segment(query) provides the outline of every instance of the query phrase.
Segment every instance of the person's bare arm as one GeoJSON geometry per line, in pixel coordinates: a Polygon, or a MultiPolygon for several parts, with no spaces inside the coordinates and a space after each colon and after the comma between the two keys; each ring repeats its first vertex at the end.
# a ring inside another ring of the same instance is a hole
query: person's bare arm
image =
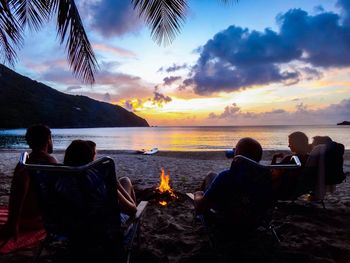
{"type": "Polygon", "coordinates": [[[137,210],[136,205],[132,200],[129,195],[124,191],[126,193],[126,197],[118,188],[118,198],[121,211],[122,212],[129,215],[133,215],[135,214],[137,210]],[[129,200],[131,199],[131,201],[129,200]]]}
{"type": "Polygon", "coordinates": [[[117,184],[117,190],[120,191],[120,192],[124,197],[126,199],[130,202],[135,203],[135,201],[133,199],[129,194],[118,181],[117,184]]]}

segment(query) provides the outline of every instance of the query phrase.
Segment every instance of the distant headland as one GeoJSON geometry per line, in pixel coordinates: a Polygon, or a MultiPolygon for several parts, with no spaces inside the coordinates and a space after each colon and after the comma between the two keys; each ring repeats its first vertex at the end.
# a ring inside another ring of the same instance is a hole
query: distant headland
{"type": "Polygon", "coordinates": [[[71,95],[60,92],[46,85],[23,76],[0,64],[0,128],[25,128],[36,123],[43,123],[53,128],[84,128],[107,127],[149,127],[147,121],[133,113],[128,111],[120,106],[98,101],[85,96],[71,95]]]}
{"type": "Polygon", "coordinates": [[[337,123],[337,125],[350,125],[350,121],[344,121],[340,123],[337,123]]]}

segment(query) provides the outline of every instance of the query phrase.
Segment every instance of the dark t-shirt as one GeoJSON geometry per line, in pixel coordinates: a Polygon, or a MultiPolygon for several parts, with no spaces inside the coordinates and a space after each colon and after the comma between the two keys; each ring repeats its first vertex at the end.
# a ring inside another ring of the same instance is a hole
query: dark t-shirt
{"type": "Polygon", "coordinates": [[[218,174],[212,183],[207,190],[204,195],[204,197],[211,201],[214,205],[213,209],[220,210],[224,210],[225,206],[227,206],[226,204],[231,198],[232,187],[235,185],[234,178],[230,173],[230,170],[226,170],[218,174]]]}
{"type": "Polygon", "coordinates": [[[231,168],[222,172],[218,175],[203,196],[212,204],[214,209],[217,210],[218,214],[223,217],[232,224],[239,226],[256,224],[259,219],[272,204],[272,195],[271,176],[268,169],[252,164],[245,160],[234,160],[232,163],[231,168]]]}

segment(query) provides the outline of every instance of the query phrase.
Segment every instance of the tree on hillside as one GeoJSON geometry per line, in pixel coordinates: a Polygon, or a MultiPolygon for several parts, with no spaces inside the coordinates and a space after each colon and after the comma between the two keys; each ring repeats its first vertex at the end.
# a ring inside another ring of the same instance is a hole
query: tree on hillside
{"type": "MultiPolygon", "coordinates": [[[[86,33],[78,10],[74,0],[0,0],[0,59],[3,61],[13,65],[16,60],[16,50],[20,48],[23,44],[23,36],[26,26],[33,30],[38,30],[52,18],[56,19],[57,27],[57,31],[61,44],[65,43],[67,51],[68,60],[73,74],[84,82],[92,84],[95,80],[94,76],[98,66],[96,58],[86,33]]],[[[185,18],[187,7],[187,0],[131,0],[134,8],[150,27],[153,39],[159,44],[170,44],[180,30],[185,18]]],[[[220,0],[225,3],[230,2],[230,0],[220,0]]]]}

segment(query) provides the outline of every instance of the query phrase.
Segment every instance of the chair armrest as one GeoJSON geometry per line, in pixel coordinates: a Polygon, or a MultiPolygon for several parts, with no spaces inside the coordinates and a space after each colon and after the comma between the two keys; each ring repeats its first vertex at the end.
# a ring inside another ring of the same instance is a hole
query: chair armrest
{"type": "Polygon", "coordinates": [[[194,194],[192,193],[186,193],[187,197],[189,197],[193,202],[194,200],[194,194]]]}
{"type": "Polygon", "coordinates": [[[137,211],[135,215],[135,219],[136,219],[140,218],[145,210],[146,206],[148,205],[148,201],[142,201],[138,204],[137,209],[137,211]]]}
{"type": "Polygon", "coordinates": [[[128,228],[131,224],[138,221],[141,217],[148,203],[148,201],[142,201],[138,204],[137,209],[135,215],[130,216],[128,220],[125,222],[124,227],[128,228]]]}

